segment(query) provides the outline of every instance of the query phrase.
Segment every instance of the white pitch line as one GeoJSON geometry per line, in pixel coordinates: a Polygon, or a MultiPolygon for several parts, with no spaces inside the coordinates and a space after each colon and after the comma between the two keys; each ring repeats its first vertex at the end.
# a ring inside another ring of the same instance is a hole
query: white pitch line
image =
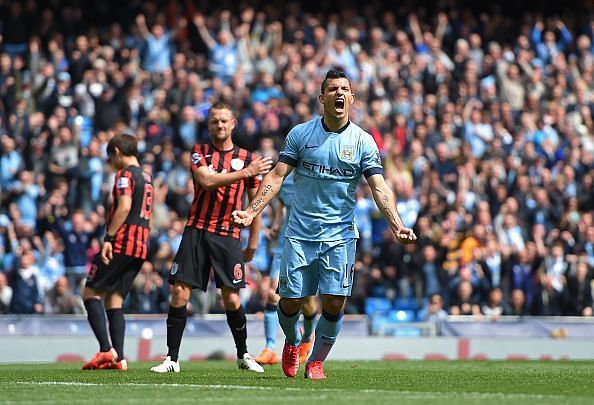
{"type": "MultiPolygon", "coordinates": [[[[313,393],[316,392],[347,392],[343,389],[333,388],[323,388],[253,386],[213,384],[190,384],[168,383],[164,384],[154,383],[109,383],[111,384],[65,381],[15,381],[13,382],[5,382],[2,384],[33,385],[76,386],[101,386],[142,387],[175,388],[186,388],[234,390],[269,391],[292,391],[313,393]]],[[[384,394],[411,398],[438,399],[446,397],[451,397],[465,399],[549,399],[564,400],[569,398],[558,395],[531,394],[521,393],[494,393],[472,392],[453,392],[431,391],[407,391],[372,389],[362,389],[360,390],[347,390],[351,394],[361,393],[364,394],[384,394]]],[[[575,399],[581,398],[579,397],[572,397],[575,399]]]]}

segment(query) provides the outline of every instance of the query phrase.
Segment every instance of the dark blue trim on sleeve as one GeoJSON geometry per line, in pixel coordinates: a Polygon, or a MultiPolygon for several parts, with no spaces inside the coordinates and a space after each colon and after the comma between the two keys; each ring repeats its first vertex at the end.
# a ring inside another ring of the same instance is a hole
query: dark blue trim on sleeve
{"type": "Polygon", "coordinates": [[[369,169],[368,169],[365,171],[363,173],[366,179],[373,175],[378,174],[383,174],[383,169],[378,167],[373,167],[369,169]]]}
{"type": "Polygon", "coordinates": [[[298,165],[298,161],[286,155],[281,154],[279,157],[279,161],[287,164],[293,167],[297,167],[298,165]]]}

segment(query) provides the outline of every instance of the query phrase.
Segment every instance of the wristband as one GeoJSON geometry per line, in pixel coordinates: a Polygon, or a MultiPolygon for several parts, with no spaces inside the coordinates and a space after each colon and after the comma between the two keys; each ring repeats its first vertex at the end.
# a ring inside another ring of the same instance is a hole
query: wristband
{"type": "Polygon", "coordinates": [[[107,233],[104,237],[104,243],[107,242],[112,243],[114,239],[114,236],[112,236],[108,234],[107,233]]]}

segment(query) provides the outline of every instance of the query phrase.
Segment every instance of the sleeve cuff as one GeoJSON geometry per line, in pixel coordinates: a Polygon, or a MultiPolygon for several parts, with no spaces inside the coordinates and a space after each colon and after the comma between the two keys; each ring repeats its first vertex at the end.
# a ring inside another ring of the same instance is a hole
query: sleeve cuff
{"type": "Polygon", "coordinates": [[[297,167],[298,165],[298,161],[286,155],[280,155],[279,157],[279,161],[287,164],[293,167],[297,167]]]}
{"type": "Polygon", "coordinates": [[[383,174],[383,170],[382,168],[374,167],[364,171],[363,173],[366,179],[373,175],[378,174],[383,174]]]}

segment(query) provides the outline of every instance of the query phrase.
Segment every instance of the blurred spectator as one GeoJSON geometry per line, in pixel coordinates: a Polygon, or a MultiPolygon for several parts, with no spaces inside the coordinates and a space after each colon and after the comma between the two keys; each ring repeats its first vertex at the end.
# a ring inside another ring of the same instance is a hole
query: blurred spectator
{"type": "Polygon", "coordinates": [[[0,314],[5,314],[9,313],[10,305],[12,298],[13,292],[12,287],[8,285],[8,280],[6,274],[0,271],[0,314]]]}
{"type": "Polygon", "coordinates": [[[50,314],[79,314],[84,313],[84,305],[80,296],[73,294],[66,277],[62,276],[57,279],[51,289],[45,294],[45,306],[44,304],[45,313],[50,314]]]}
{"type": "Polygon", "coordinates": [[[442,322],[447,319],[448,315],[447,311],[443,310],[443,301],[441,295],[437,294],[432,294],[429,298],[428,305],[419,311],[419,315],[418,317],[421,321],[434,323],[436,327],[436,333],[438,336],[442,334],[441,330],[442,326],[442,322]]]}
{"type": "Polygon", "coordinates": [[[166,286],[158,272],[154,272],[153,263],[146,261],[143,265],[139,273],[134,280],[130,293],[129,306],[128,310],[133,313],[138,313],[145,314],[166,312],[168,308],[168,295],[165,288],[166,286]]]}
{"type": "Polygon", "coordinates": [[[591,284],[592,278],[589,265],[586,261],[580,260],[577,264],[575,270],[575,274],[568,277],[566,294],[567,300],[567,305],[564,315],[583,316],[593,316],[593,300],[591,284]]]}
{"type": "Polygon", "coordinates": [[[489,291],[488,296],[486,303],[482,305],[481,310],[482,314],[492,320],[497,320],[501,316],[510,313],[511,311],[507,306],[503,300],[503,294],[501,288],[494,288],[489,291]]]}
{"type": "Polygon", "coordinates": [[[173,49],[172,39],[176,37],[180,30],[185,28],[187,21],[183,18],[179,20],[179,25],[172,32],[167,32],[162,24],[158,22],[154,23],[150,32],[147,26],[145,16],[141,14],[136,17],[136,22],[139,32],[145,40],[145,54],[143,62],[143,66],[149,73],[161,73],[166,70],[170,69],[173,49]]]}
{"type": "Polygon", "coordinates": [[[17,269],[8,273],[8,281],[13,293],[10,305],[10,312],[17,314],[28,314],[43,313],[44,309],[42,302],[42,293],[39,288],[37,275],[39,270],[36,264],[35,256],[33,250],[24,250],[20,257],[20,264],[17,269]]]}
{"type": "Polygon", "coordinates": [[[93,225],[86,221],[85,214],[81,211],[75,211],[70,218],[70,223],[65,223],[62,219],[58,219],[55,224],[55,229],[62,238],[64,245],[64,256],[65,274],[75,294],[78,294],[82,286],[82,282],[86,277],[88,259],[86,250],[90,247],[92,239],[98,236],[100,229],[96,228],[92,229],[93,225]]]}
{"type": "Polygon", "coordinates": [[[505,315],[525,316],[530,314],[529,309],[526,303],[525,298],[524,292],[520,289],[514,289],[511,294],[510,307],[509,312],[505,313],[505,315]]]}
{"type": "Polygon", "coordinates": [[[472,284],[468,281],[461,281],[459,284],[453,296],[450,301],[450,309],[449,313],[452,315],[480,315],[480,308],[479,306],[480,302],[473,293],[473,289],[472,284]]]}

